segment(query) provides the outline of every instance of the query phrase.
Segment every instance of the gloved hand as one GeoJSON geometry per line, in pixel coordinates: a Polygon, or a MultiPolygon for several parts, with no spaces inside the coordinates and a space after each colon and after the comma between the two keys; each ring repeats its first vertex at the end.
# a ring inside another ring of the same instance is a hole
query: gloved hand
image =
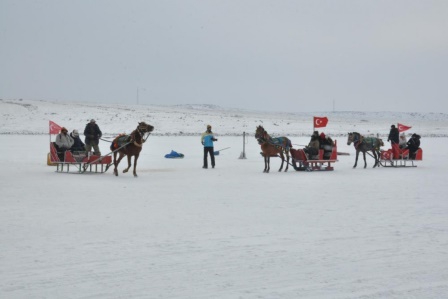
{"type": "Polygon", "coordinates": [[[218,141],[218,139],[213,138],[212,140],[214,141],[218,141]]]}

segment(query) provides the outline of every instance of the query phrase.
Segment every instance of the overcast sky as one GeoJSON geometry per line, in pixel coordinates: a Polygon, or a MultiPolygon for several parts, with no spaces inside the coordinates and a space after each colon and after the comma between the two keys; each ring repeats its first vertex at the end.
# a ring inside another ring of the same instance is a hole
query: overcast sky
{"type": "Polygon", "coordinates": [[[448,112],[448,1],[415,0],[327,1],[196,0],[121,1],[103,0],[70,1],[58,0],[52,1],[0,0],[0,99],[31,99],[109,103],[154,104],[213,104],[229,107],[285,112],[348,110],[365,111],[448,112]]]}

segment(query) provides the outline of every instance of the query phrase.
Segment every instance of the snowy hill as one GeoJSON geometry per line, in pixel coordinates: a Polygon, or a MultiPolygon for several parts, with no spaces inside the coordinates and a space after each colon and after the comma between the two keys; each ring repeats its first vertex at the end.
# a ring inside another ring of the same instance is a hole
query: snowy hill
{"type": "Polygon", "coordinates": [[[48,120],[71,129],[83,130],[88,121],[94,117],[105,135],[115,135],[119,133],[128,133],[134,129],[139,121],[145,121],[155,126],[154,135],[167,136],[197,135],[204,131],[206,124],[211,124],[218,135],[240,135],[244,132],[252,135],[257,125],[263,125],[271,135],[302,136],[308,136],[313,128],[312,116],[326,116],[330,119],[327,127],[322,130],[333,136],[342,136],[351,131],[356,131],[366,135],[372,134],[387,135],[391,124],[402,123],[412,127],[409,133],[416,132],[423,136],[444,137],[448,136],[448,114],[440,113],[423,113],[369,112],[338,111],[332,112],[300,113],[284,113],[223,108],[215,105],[175,105],[169,106],[145,105],[94,104],[88,103],[27,100],[12,100],[0,99],[0,134],[48,134],[48,120]]]}

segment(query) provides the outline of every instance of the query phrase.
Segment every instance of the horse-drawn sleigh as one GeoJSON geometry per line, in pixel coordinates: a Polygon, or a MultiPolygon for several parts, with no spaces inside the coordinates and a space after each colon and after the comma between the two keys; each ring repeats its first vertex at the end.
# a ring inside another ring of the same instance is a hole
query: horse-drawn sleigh
{"type": "Polygon", "coordinates": [[[356,159],[353,168],[357,167],[357,163],[359,152],[363,152],[364,164],[365,162],[364,169],[367,165],[366,158],[366,153],[367,153],[374,158],[375,162],[373,167],[381,166],[386,167],[417,167],[414,163],[416,161],[421,161],[423,157],[423,152],[420,147],[415,153],[411,153],[409,149],[400,149],[399,144],[393,144],[392,149],[382,150],[381,147],[385,145],[380,138],[372,137],[365,137],[356,132],[352,132],[348,134],[347,145],[353,144],[356,150],[356,159]]]}
{"type": "Polygon", "coordinates": [[[423,160],[423,150],[419,147],[416,152],[412,152],[408,149],[400,149],[399,144],[393,144],[391,149],[385,150],[380,151],[380,164],[384,167],[416,167],[415,162],[423,160]]]}
{"type": "Polygon", "coordinates": [[[303,149],[291,149],[292,162],[293,166],[296,171],[331,171],[335,169],[332,164],[338,161],[337,156],[337,140],[334,141],[334,146],[332,146],[328,149],[318,149],[318,155],[309,157],[303,149]]]}
{"type": "Polygon", "coordinates": [[[136,171],[137,161],[143,144],[149,136],[149,134],[153,131],[154,127],[144,122],[140,122],[135,130],[129,135],[122,134],[118,136],[112,141],[109,153],[103,156],[93,155],[84,151],[78,152],[72,152],[69,150],[61,151],[54,142],[50,142],[50,151],[47,163],[49,165],[56,166],[56,172],[73,173],[103,173],[107,171],[111,165],[114,165],[114,174],[118,177],[118,172],[117,168],[121,160],[126,155],[128,159],[128,167],[122,171],[125,173],[132,167],[131,158],[134,157],[134,166],[133,173],[136,178],[137,174],[136,171]],[[144,136],[147,134],[146,139],[144,136]],[[117,160],[117,154],[119,155],[117,160]]]}
{"type": "Polygon", "coordinates": [[[329,171],[334,170],[333,163],[337,162],[337,141],[334,142],[334,146],[332,146],[328,149],[320,149],[317,156],[308,156],[303,149],[293,149],[291,141],[286,137],[282,137],[272,138],[262,126],[258,126],[256,130],[255,137],[260,145],[265,164],[265,168],[263,172],[268,173],[270,169],[270,157],[280,157],[282,161],[279,171],[282,171],[286,155],[286,164],[285,173],[288,169],[289,164],[297,171],[329,171]],[[291,163],[288,162],[291,156],[291,163]]]}
{"type": "Polygon", "coordinates": [[[102,156],[94,155],[90,155],[85,152],[72,152],[68,150],[62,152],[57,146],[54,142],[50,142],[50,152],[48,155],[48,159],[47,164],[51,166],[56,166],[56,172],[75,173],[83,173],[87,172],[94,173],[103,173],[107,171],[112,164],[112,158],[110,155],[102,156]]]}

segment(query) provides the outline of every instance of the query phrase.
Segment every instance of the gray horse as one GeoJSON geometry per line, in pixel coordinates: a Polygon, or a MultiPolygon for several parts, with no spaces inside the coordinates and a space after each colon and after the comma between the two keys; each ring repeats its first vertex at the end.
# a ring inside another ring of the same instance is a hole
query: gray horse
{"type": "Polygon", "coordinates": [[[383,141],[379,138],[371,137],[365,137],[360,134],[355,132],[348,133],[347,145],[353,144],[355,148],[356,152],[356,159],[353,168],[356,168],[360,150],[362,153],[363,151],[363,156],[365,164],[364,169],[367,165],[366,160],[366,152],[372,152],[372,154],[368,153],[375,159],[375,163],[373,167],[380,166],[380,161],[379,163],[380,155],[380,147],[384,145],[383,141]]]}

